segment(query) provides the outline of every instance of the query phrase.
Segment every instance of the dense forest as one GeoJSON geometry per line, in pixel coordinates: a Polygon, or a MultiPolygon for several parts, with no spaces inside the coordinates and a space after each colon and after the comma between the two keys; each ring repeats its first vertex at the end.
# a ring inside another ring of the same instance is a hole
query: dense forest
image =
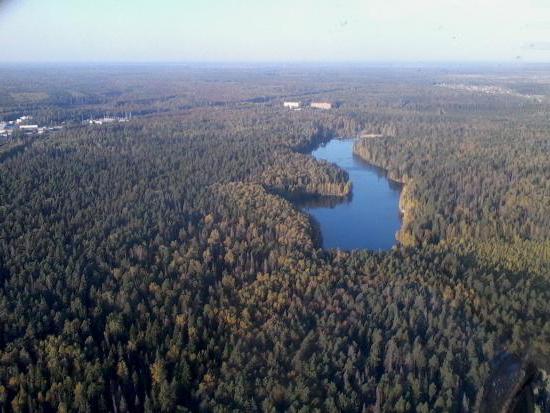
{"type": "MultiPolygon", "coordinates": [[[[468,412],[477,410],[495,359],[502,351],[534,359],[542,371],[550,366],[550,104],[520,96],[531,84],[550,78],[540,69],[518,73],[485,68],[483,72],[403,69],[341,68],[326,69],[137,67],[0,69],[0,120],[9,121],[28,114],[39,124],[64,125],[61,130],[34,137],[17,136],[0,145],[0,412],[154,412],[191,411],[468,412]],[[335,136],[359,137],[353,151],[406,185],[401,199],[405,214],[398,245],[388,252],[322,250],[310,218],[291,202],[299,195],[346,197],[352,190],[347,174],[336,166],[315,160],[308,151],[335,136]],[[500,83],[517,91],[517,95],[498,96],[440,87],[440,82],[500,83]],[[282,107],[282,100],[306,100],[314,98],[339,102],[335,109],[290,111],[282,107]],[[86,124],[83,119],[132,114],[130,121],[101,125],[86,124]]],[[[550,378],[543,372],[534,384],[538,411],[550,411],[550,378]]]]}

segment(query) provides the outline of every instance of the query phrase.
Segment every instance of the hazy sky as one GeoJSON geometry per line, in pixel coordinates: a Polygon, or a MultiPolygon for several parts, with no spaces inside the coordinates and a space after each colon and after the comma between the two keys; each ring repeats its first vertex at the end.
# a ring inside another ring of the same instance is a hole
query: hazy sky
{"type": "Polygon", "coordinates": [[[154,0],[0,0],[0,62],[27,61],[315,61],[532,61],[550,62],[550,0],[154,0]]]}

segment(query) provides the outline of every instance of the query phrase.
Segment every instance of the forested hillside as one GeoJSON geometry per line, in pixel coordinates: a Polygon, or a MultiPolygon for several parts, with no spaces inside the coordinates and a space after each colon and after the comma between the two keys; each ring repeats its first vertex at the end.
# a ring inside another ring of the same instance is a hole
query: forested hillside
{"type": "MultiPolygon", "coordinates": [[[[495,356],[502,351],[535,354],[545,368],[550,350],[550,106],[544,101],[533,101],[514,96],[490,96],[435,86],[449,77],[444,71],[354,69],[311,73],[295,70],[196,70],[176,67],[160,69],[72,69],[63,78],[49,70],[0,70],[0,117],[7,121],[28,114],[45,124],[64,122],[61,130],[36,137],[21,137],[0,146],[0,412],[120,412],[225,411],[473,412],[495,356]],[[386,252],[322,250],[310,218],[291,203],[295,196],[347,196],[351,188],[345,171],[307,155],[311,149],[335,136],[370,134],[381,136],[357,140],[355,152],[406,184],[403,203],[406,213],[398,247],[386,252]],[[306,100],[312,96],[340,103],[332,111],[284,110],[282,99],[306,100]],[[130,121],[97,126],[83,123],[82,118],[133,112],[130,121]]],[[[537,403],[541,412],[550,409],[549,384],[542,379],[537,382],[537,403]]]]}

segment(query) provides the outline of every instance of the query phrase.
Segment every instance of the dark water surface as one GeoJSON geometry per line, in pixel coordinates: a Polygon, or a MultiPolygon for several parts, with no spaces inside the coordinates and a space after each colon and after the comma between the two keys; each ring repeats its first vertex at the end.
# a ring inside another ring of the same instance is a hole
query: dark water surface
{"type": "Polygon", "coordinates": [[[312,152],[313,157],[333,162],[347,171],[353,184],[352,195],[350,199],[335,201],[328,200],[310,201],[302,204],[302,209],[313,216],[320,226],[324,248],[387,250],[396,244],[396,233],[401,225],[401,221],[399,209],[399,199],[402,185],[388,179],[382,170],[366,163],[353,153],[353,139],[334,139],[312,152]]]}

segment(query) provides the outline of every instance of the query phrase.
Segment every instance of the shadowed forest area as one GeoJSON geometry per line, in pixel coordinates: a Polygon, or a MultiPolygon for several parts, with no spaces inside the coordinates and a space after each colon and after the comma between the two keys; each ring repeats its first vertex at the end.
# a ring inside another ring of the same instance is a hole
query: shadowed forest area
{"type": "MultiPolygon", "coordinates": [[[[0,121],[8,122],[29,115],[37,125],[58,125],[62,128],[36,137],[18,133],[0,139],[0,412],[156,412],[189,411],[474,412],[493,359],[501,352],[533,355],[544,370],[550,363],[550,74],[542,68],[422,68],[324,67],[203,67],[136,65],[85,67],[0,67],[0,121]],[[312,220],[291,202],[297,196],[346,197],[351,189],[345,171],[309,156],[310,150],[338,136],[359,137],[353,151],[404,185],[401,204],[404,213],[398,246],[386,252],[321,250],[312,220]],[[333,101],[332,110],[287,110],[284,101],[333,101]],[[97,125],[86,120],[125,116],[128,121],[97,125]],[[515,92],[500,94],[497,86],[515,92]],[[481,86],[494,86],[489,95],[481,86]]],[[[550,380],[542,374],[534,389],[539,412],[550,410],[550,380]]]]}

